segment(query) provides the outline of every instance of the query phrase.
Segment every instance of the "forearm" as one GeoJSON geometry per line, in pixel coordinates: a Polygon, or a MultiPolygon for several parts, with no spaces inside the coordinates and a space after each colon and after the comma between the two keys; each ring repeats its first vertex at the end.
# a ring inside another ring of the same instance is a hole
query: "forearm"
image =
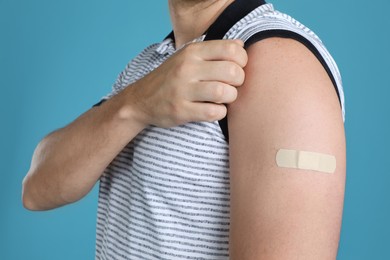
{"type": "Polygon", "coordinates": [[[23,188],[23,202],[26,207],[33,210],[41,210],[53,208],[76,201],[85,195],[91,189],[107,166],[124,147],[131,140],[148,125],[153,125],[166,128],[192,122],[221,120],[226,114],[226,104],[233,102],[237,96],[236,87],[241,85],[244,80],[244,72],[242,68],[246,65],[247,58],[242,41],[236,41],[221,40],[191,44],[183,48],[156,69],[99,107],[92,109],[66,127],[55,132],[44,139],[38,146],[34,154],[30,170],[24,181],[23,188]],[[221,66],[231,73],[226,74],[221,66]]]}
{"type": "Polygon", "coordinates": [[[130,140],[131,141],[145,126],[137,121],[135,112],[131,107],[124,105],[125,93],[121,93],[99,107],[91,109],[67,126],[52,133],[42,140],[35,150],[29,172],[23,182],[23,202],[26,208],[33,210],[45,210],[61,206],[79,200],[90,191],[108,165],[130,140]]]}

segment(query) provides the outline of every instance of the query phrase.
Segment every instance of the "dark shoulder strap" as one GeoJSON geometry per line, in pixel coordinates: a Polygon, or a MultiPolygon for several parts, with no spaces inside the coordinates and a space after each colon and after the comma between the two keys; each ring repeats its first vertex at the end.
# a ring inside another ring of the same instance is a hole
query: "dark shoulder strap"
{"type": "MultiPolygon", "coordinates": [[[[246,16],[249,13],[261,5],[265,4],[265,0],[236,0],[227,7],[217,19],[208,29],[204,40],[212,40],[223,39],[224,35],[240,20],[246,16]]],[[[227,142],[229,141],[228,127],[227,116],[221,120],[219,120],[219,124],[227,142]]]]}
{"type": "MultiPolygon", "coordinates": [[[[222,39],[227,32],[240,20],[253,10],[261,5],[265,4],[265,1],[261,0],[235,0],[232,4],[228,6],[218,18],[210,27],[206,32],[205,40],[211,40],[222,39]]],[[[245,48],[247,48],[254,43],[267,38],[274,37],[290,38],[299,41],[304,45],[314,54],[324,67],[332,82],[337,93],[341,105],[341,101],[339,92],[336,81],[328,65],[316,47],[308,40],[304,37],[296,33],[286,30],[274,29],[259,32],[254,34],[245,41],[245,48]]],[[[227,117],[219,120],[219,125],[228,143],[229,141],[228,124],[227,117]]]]}
{"type": "MultiPolygon", "coordinates": [[[[224,10],[214,23],[209,27],[205,33],[206,35],[204,40],[213,40],[222,39],[225,35],[237,22],[243,18],[249,13],[258,7],[267,3],[263,0],[235,0],[224,10]]],[[[219,121],[220,127],[228,143],[229,140],[228,127],[227,116],[219,121]]],[[[174,39],[174,35],[172,31],[165,39],[169,38],[174,39]]],[[[105,100],[103,99],[93,107],[100,106],[105,100]]],[[[245,48],[247,45],[245,42],[245,48]]]]}

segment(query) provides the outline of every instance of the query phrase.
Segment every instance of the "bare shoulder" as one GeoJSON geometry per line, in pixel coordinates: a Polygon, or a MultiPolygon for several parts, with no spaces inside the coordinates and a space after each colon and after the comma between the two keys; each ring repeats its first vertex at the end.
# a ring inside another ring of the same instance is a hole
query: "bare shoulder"
{"type": "Polygon", "coordinates": [[[230,142],[231,196],[231,251],[232,257],[238,256],[242,259],[250,259],[261,256],[270,259],[334,259],[337,251],[344,195],[345,175],[345,139],[341,108],[336,91],[328,74],[316,57],[302,44],[292,39],[271,38],[254,43],[247,51],[249,59],[245,69],[246,77],[244,85],[239,88],[238,100],[229,106],[228,115],[230,142]],[[334,155],[337,163],[336,171],[330,175],[313,171],[276,167],[275,158],[278,149],[288,149],[315,152],[334,155]],[[243,239],[250,232],[250,239],[243,239]]]}
{"type": "Polygon", "coordinates": [[[229,121],[233,144],[236,137],[241,136],[242,127],[234,129],[236,122],[240,122],[241,127],[244,121],[255,126],[255,128],[247,126],[245,131],[254,131],[253,135],[263,142],[271,141],[273,146],[283,145],[284,146],[302,144],[302,148],[331,149],[337,149],[344,136],[341,107],[334,87],[329,76],[317,58],[302,44],[292,39],[270,38],[252,45],[248,50],[248,63],[245,69],[246,77],[244,85],[239,90],[238,100],[229,107],[229,121]],[[329,147],[333,142],[336,147],[329,147]],[[269,131],[260,131],[264,129],[269,131]]]}

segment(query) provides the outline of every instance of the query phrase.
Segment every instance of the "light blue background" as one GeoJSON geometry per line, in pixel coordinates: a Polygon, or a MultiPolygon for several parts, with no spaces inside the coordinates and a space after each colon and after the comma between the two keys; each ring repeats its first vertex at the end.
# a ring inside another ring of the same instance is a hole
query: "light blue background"
{"type": "MultiPolygon", "coordinates": [[[[0,132],[0,259],[41,259],[93,259],[94,251],[97,197],[96,187],[86,198],[75,204],[48,212],[31,213],[23,208],[21,202],[21,182],[29,167],[31,156],[36,145],[47,133],[68,123],[90,107],[109,91],[117,75],[131,58],[148,45],[161,40],[171,29],[165,0],[145,0],[141,1],[119,0],[102,1],[96,0],[49,0],[0,0],[0,132]]],[[[348,162],[346,196],[340,248],[338,259],[390,259],[390,191],[389,152],[385,149],[390,146],[390,86],[389,82],[390,34],[390,1],[335,0],[325,1],[301,0],[291,1],[273,0],[274,4],[278,9],[288,13],[315,31],[322,39],[337,61],[343,76],[347,110],[346,126],[348,162]]]]}

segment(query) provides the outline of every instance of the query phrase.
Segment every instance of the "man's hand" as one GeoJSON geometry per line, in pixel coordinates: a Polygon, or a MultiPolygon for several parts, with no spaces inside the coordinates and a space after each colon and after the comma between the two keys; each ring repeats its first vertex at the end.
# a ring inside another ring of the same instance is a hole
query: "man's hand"
{"type": "Polygon", "coordinates": [[[155,125],[161,127],[170,127],[193,121],[215,121],[225,117],[227,110],[225,105],[234,101],[237,97],[237,88],[243,84],[245,76],[243,68],[247,62],[247,55],[241,40],[216,40],[189,44],[180,50],[155,70],[124,91],[132,111],[136,111],[142,123],[146,125],[155,125]]]}
{"type": "Polygon", "coordinates": [[[158,68],[100,106],[91,109],[67,126],[54,132],[42,140],[35,151],[29,172],[23,182],[23,202],[26,208],[33,210],[46,210],[77,201],[87,194],[92,188],[107,166],[128,143],[141,131],[148,125],[167,127],[183,124],[192,121],[213,121],[223,118],[226,114],[226,107],[222,104],[233,102],[237,96],[236,87],[241,85],[244,80],[244,73],[242,68],[246,65],[247,57],[241,41],[220,40],[207,42],[191,44],[179,51],[158,68]]]}

